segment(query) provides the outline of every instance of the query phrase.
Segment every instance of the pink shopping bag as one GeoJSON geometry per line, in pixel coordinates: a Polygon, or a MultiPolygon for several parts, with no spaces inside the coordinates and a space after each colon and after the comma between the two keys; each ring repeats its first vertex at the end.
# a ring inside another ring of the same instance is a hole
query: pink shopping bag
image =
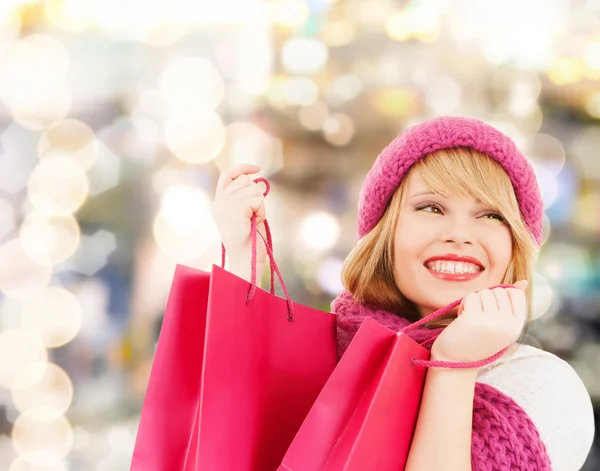
{"type": "MultiPolygon", "coordinates": [[[[214,265],[210,273],[179,265],[176,270],[142,412],[131,468],[136,471],[264,471],[277,469],[288,447],[336,364],[335,318],[333,314],[306,307],[291,301],[272,256],[270,234],[268,230],[268,249],[272,268],[278,276],[287,298],[275,297],[272,279],[270,293],[256,287],[255,269],[250,283],[214,265]]],[[[256,262],[256,219],[252,217],[253,268],[256,262]]]]}
{"type": "MultiPolygon", "coordinates": [[[[372,318],[366,317],[311,409],[282,461],[279,471],[393,471],[404,470],[418,417],[428,366],[473,367],[474,363],[430,362],[430,351],[410,338],[406,332],[444,314],[462,301],[458,300],[449,305],[410,325],[401,332],[395,332],[382,325],[372,318]]],[[[476,364],[489,364],[504,353],[505,349],[491,357],[476,364]]]]}

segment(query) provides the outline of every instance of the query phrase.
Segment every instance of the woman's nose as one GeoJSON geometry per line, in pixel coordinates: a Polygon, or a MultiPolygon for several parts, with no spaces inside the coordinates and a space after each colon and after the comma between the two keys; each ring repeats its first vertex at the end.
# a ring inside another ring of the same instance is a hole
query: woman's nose
{"type": "Polygon", "coordinates": [[[473,232],[468,221],[460,218],[448,218],[444,234],[444,241],[449,243],[464,244],[468,243],[473,244],[473,232]]]}

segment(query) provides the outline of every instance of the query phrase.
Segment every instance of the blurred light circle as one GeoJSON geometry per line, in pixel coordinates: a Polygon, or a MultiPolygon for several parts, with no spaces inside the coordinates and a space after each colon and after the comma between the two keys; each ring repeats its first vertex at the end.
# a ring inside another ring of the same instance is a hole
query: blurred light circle
{"type": "Polygon", "coordinates": [[[555,61],[555,63],[547,70],[548,77],[553,84],[562,85],[578,82],[584,78],[586,71],[586,66],[585,61],[581,58],[573,58],[570,57],[566,58],[561,58],[555,61]]]}
{"type": "Polygon", "coordinates": [[[298,112],[300,123],[307,129],[313,131],[318,131],[322,129],[325,122],[330,115],[328,107],[324,102],[320,101],[300,108],[298,112]]]}
{"type": "Polygon", "coordinates": [[[0,7],[0,44],[13,40],[18,37],[21,30],[21,20],[19,10],[8,7],[0,7]]]}
{"type": "Polygon", "coordinates": [[[146,26],[142,29],[138,29],[135,33],[135,36],[142,42],[155,47],[163,47],[172,45],[183,38],[187,31],[187,25],[177,22],[169,21],[150,26],[146,26]]]}
{"type": "Polygon", "coordinates": [[[73,398],[73,385],[67,373],[60,367],[52,363],[37,362],[28,365],[16,375],[12,389],[12,396],[13,402],[19,411],[23,413],[36,407],[44,407],[57,418],[64,414],[70,406],[73,398]]]}
{"type": "Polygon", "coordinates": [[[529,138],[523,151],[526,156],[533,159],[543,165],[545,169],[551,172],[555,175],[559,173],[563,169],[566,159],[566,152],[561,142],[555,137],[549,134],[540,133],[534,135],[529,138]]]}
{"type": "Polygon", "coordinates": [[[14,230],[16,226],[15,221],[15,217],[13,208],[11,204],[5,199],[0,197],[0,238],[5,236],[14,230]]]}
{"type": "Polygon", "coordinates": [[[178,232],[175,228],[171,226],[165,214],[161,211],[155,220],[153,229],[155,240],[162,251],[179,261],[191,260],[203,254],[212,244],[216,243],[220,240],[220,236],[212,218],[204,216],[204,224],[193,231],[183,232],[178,232]]]}
{"type": "Polygon", "coordinates": [[[143,164],[150,166],[156,158],[158,147],[161,145],[162,133],[157,123],[151,118],[141,116],[131,118],[131,123],[136,131],[135,135],[130,134],[130,138],[128,141],[129,156],[133,159],[143,164]]]}
{"type": "Polygon", "coordinates": [[[21,39],[4,44],[0,51],[0,68],[3,72],[0,76],[0,95],[10,102],[15,97],[24,97],[29,94],[37,97],[41,96],[41,92],[46,89],[51,88],[60,83],[66,78],[70,60],[67,50],[60,40],[50,35],[34,34],[21,39]]]}
{"type": "Polygon", "coordinates": [[[537,271],[557,286],[559,283],[563,292],[580,292],[584,290],[589,286],[594,275],[594,268],[592,264],[591,254],[587,248],[566,243],[552,243],[547,246],[537,262],[537,271]]]}
{"type": "Polygon", "coordinates": [[[75,212],[85,200],[88,194],[89,188],[88,180],[84,170],[69,158],[61,156],[53,156],[41,160],[30,176],[28,186],[28,194],[32,204],[37,209],[48,214],[68,215],[75,212]]]}
{"type": "Polygon", "coordinates": [[[410,38],[414,31],[411,22],[411,17],[404,11],[396,12],[388,16],[385,25],[387,35],[392,39],[398,41],[404,41],[410,38]]]}
{"type": "Polygon", "coordinates": [[[370,98],[376,111],[388,116],[396,117],[413,115],[417,110],[417,98],[415,92],[412,90],[407,90],[396,88],[388,88],[375,91],[370,98]]]}
{"type": "Polygon", "coordinates": [[[552,231],[552,224],[549,218],[545,212],[544,212],[542,216],[542,240],[540,246],[540,247],[544,245],[549,238],[552,231]]]}
{"type": "Polygon", "coordinates": [[[222,171],[241,163],[249,163],[261,166],[261,172],[253,177],[262,176],[268,176],[280,170],[283,166],[283,157],[282,144],[280,139],[269,134],[253,123],[247,122],[234,122],[226,126],[226,139],[225,144],[221,153],[215,160],[217,167],[222,171]]]}
{"type": "Polygon", "coordinates": [[[540,131],[544,118],[543,112],[538,103],[535,103],[521,114],[513,114],[517,120],[516,124],[519,126],[521,132],[527,135],[534,135],[540,131]]]}
{"type": "Polygon", "coordinates": [[[162,198],[161,205],[161,211],[166,221],[173,230],[180,233],[191,233],[200,231],[206,222],[202,216],[211,216],[207,208],[211,205],[209,199],[205,192],[197,188],[188,186],[171,186],[165,193],[162,198]]]}
{"type": "Polygon", "coordinates": [[[529,321],[537,319],[543,316],[548,319],[554,316],[558,311],[558,300],[553,289],[552,288],[545,277],[534,271],[532,279],[532,289],[531,316],[529,321]]]}
{"type": "MultiPolygon", "coordinates": [[[[244,82],[229,83],[226,94],[225,99],[226,108],[229,110],[232,115],[242,116],[251,114],[256,107],[257,97],[246,87],[244,82]]],[[[265,93],[263,89],[259,94],[265,93]]],[[[265,85],[264,89],[266,89],[268,85],[265,85]]]]}
{"type": "Polygon", "coordinates": [[[600,233],[600,193],[593,192],[589,192],[582,195],[575,203],[575,210],[573,214],[573,223],[577,226],[585,230],[600,233]]]}
{"type": "Polygon", "coordinates": [[[168,64],[159,81],[159,90],[164,101],[169,109],[201,107],[215,109],[221,102],[225,93],[225,85],[219,73],[213,64],[206,59],[195,57],[176,57],[168,64]]]}
{"type": "Polygon", "coordinates": [[[332,82],[329,87],[325,91],[326,100],[333,105],[338,106],[343,104],[348,101],[355,99],[360,93],[362,89],[362,82],[360,78],[353,74],[344,74],[332,82]]]}
{"type": "Polygon", "coordinates": [[[600,146],[600,126],[587,126],[573,139],[569,150],[569,154],[577,165],[580,175],[585,176],[586,179],[600,180],[600,159],[595,156],[600,146]]]}
{"type": "Polygon", "coordinates": [[[12,298],[23,299],[30,297],[40,292],[48,283],[50,279],[51,270],[49,266],[44,266],[34,262],[24,251],[18,239],[13,239],[0,247],[0,290],[7,296],[12,298]]]}
{"type": "Polygon", "coordinates": [[[270,17],[272,22],[278,25],[290,27],[303,25],[308,19],[310,14],[310,10],[308,6],[304,1],[298,0],[281,0],[276,2],[269,2],[268,5],[270,9],[270,17]]]}
{"type": "Polygon", "coordinates": [[[343,146],[349,143],[354,136],[355,132],[354,122],[350,117],[342,113],[337,113],[331,115],[325,122],[323,126],[323,131],[326,141],[335,146],[343,146]]]}
{"type": "Polygon", "coordinates": [[[75,32],[80,32],[90,28],[95,23],[94,15],[97,14],[95,4],[95,0],[46,0],[44,3],[46,16],[51,23],[66,31],[75,32]]]}
{"type": "Polygon", "coordinates": [[[165,127],[165,140],[167,145],[176,157],[185,162],[192,163],[205,163],[215,158],[221,151],[225,142],[225,128],[219,115],[211,110],[201,108],[185,113],[181,112],[169,114],[165,127]]]}
{"type": "Polygon", "coordinates": [[[283,75],[277,75],[275,74],[270,77],[270,81],[265,96],[266,100],[272,108],[280,110],[286,108],[289,104],[286,95],[286,86],[289,79],[283,75]]]}
{"type": "Polygon", "coordinates": [[[20,229],[20,243],[26,254],[34,261],[42,265],[54,265],[67,259],[77,250],[80,239],[80,228],[74,216],[55,216],[42,213],[38,211],[34,211],[27,216],[20,229]]]}
{"type": "Polygon", "coordinates": [[[596,70],[600,70],[600,43],[599,38],[594,41],[591,41],[586,45],[584,54],[587,65],[591,68],[596,70]]]}
{"type": "Polygon", "coordinates": [[[287,41],[282,48],[282,64],[287,71],[292,74],[310,74],[318,72],[325,66],[328,56],[327,46],[322,41],[312,38],[294,38],[287,41]]]}
{"type": "Polygon", "coordinates": [[[492,77],[491,88],[492,96],[495,102],[502,108],[508,110],[513,114],[517,116],[521,116],[531,111],[532,107],[536,104],[542,89],[542,83],[537,73],[531,70],[512,68],[496,68],[492,77]]]}
{"type": "Polygon", "coordinates": [[[543,166],[534,164],[533,167],[539,184],[540,190],[544,204],[544,208],[550,207],[555,201],[558,193],[558,189],[555,174],[544,167],[543,166]]]}
{"type": "Polygon", "coordinates": [[[67,467],[60,458],[53,453],[35,452],[28,452],[20,455],[12,461],[8,471],[68,471],[67,467]]]}
{"type": "Polygon", "coordinates": [[[43,345],[49,348],[59,347],[71,341],[78,333],[82,324],[82,307],[74,294],[61,287],[55,286],[49,286],[34,298],[26,301],[23,306],[22,318],[23,328],[40,339],[43,345]]]}
{"type": "Polygon", "coordinates": [[[21,371],[31,363],[44,362],[47,360],[47,353],[45,349],[38,339],[26,332],[21,330],[11,329],[0,333],[0,357],[2,360],[0,363],[0,384],[8,389],[12,387],[17,376],[21,371]]]}
{"type": "Polygon", "coordinates": [[[42,34],[33,34],[22,39],[5,44],[0,50],[0,68],[3,72],[0,76],[0,95],[12,112],[14,120],[26,128],[37,130],[47,127],[66,116],[71,103],[70,95],[64,83],[70,60],[66,48],[57,38],[42,34]]]}
{"type": "Polygon", "coordinates": [[[127,448],[135,439],[135,431],[129,427],[125,425],[112,425],[108,430],[106,434],[106,440],[112,450],[123,450],[127,448]]]}
{"type": "Polygon", "coordinates": [[[331,47],[342,46],[351,42],[355,39],[357,32],[357,28],[356,24],[350,21],[329,19],[326,23],[321,33],[321,37],[326,44],[331,47]]]}
{"type": "Polygon", "coordinates": [[[65,119],[45,131],[40,138],[38,145],[38,153],[41,158],[57,155],[61,155],[70,158],[81,166],[84,170],[88,170],[94,163],[98,156],[98,144],[93,130],[86,124],[80,121],[73,119],[65,119]]]}
{"type": "Polygon", "coordinates": [[[314,80],[307,78],[295,77],[286,81],[283,85],[283,98],[288,104],[295,105],[308,105],[313,103],[317,100],[319,93],[319,89],[314,80]]]}
{"type": "Polygon", "coordinates": [[[459,85],[456,81],[448,77],[437,77],[426,83],[425,100],[428,106],[437,113],[440,114],[450,113],[459,106],[461,99],[461,89],[459,85]]]}
{"type": "Polygon", "coordinates": [[[341,260],[333,258],[329,258],[323,262],[319,268],[317,275],[317,280],[320,286],[329,294],[337,295],[344,288],[341,279],[341,273],[344,262],[341,260]]]}
{"type": "Polygon", "coordinates": [[[129,16],[126,22],[134,37],[141,41],[156,47],[160,47],[170,45],[183,37],[186,32],[188,23],[194,20],[189,15],[195,9],[184,0],[172,0],[169,2],[149,2],[145,0],[129,0],[129,16]]]}
{"type": "Polygon", "coordinates": [[[22,126],[29,129],[36,130],[43,130],[57,123],[66,117],[71,107],[71,95],[65,85],[51,85],[40,90],[32,91],[22,89],[20,94],[13,95],[7,102],[13,115],[14,120],[22,126]]]}
{"type": "Polygon", "coordinates": [[[126,111],[134,118],[141,117],[147,117],[162,122],[164,111],[163,101],[159,89],[149,89],[145,90],[139,90],[135,96],[131,98],[131,104],[128,103],[126,111]]]}
{"type": "Polygon", "coordinates": [[[15,421],[12,431],[12,439],[15,450],[20,454],[30,453],[35,464],[46,464],[44,456],[52,456],[56,458],[64,458],[72,448],[73,440],[73,434],[71,424],[64,416],[57,417],[55,412],[46,408],[34,408],[22,413],[15,421]]]}
{"type": "Polygon", "coordinates": [[[340,227],[339,222],[332,214],[322,211],[313,212],[302,218],[299,224],[299,235],[302,245],[307,248],[319,251],[325,251],[331,249],[338,240],[340,233],[340,227]]]}
{"type": "Polygon", "coordinates": [[[600,119],[600,94],[599,92],[592,93],[586,98],[584,107],[590,116],[596,119],[600,119]]]}
{"type": "MultiPolygon", "coordinates": [[[[393,39],[404,40],[407,33],[419,40],[425,42],[432,42],[439,36],[440,32],[439,18],[441,13],[440,9],[436,6],[421,4],[419,8],[408,8],[389,16],[389,21],[387,25],[387,31],[389,36],[393,39]]],[[[439,5],[446,2],[433,2],[439,5]]]]}

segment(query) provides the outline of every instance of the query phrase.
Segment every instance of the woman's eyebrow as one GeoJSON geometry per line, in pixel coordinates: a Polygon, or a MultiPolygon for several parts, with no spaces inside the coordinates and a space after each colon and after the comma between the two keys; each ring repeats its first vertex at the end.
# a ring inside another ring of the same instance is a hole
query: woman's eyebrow
{"type": "Polygon", "coordinates": [[[424,191],[412,195],[411,197],[415,197],[423,195],[436,195],[441,196],[439,193],[431,191],[424,191]]]}

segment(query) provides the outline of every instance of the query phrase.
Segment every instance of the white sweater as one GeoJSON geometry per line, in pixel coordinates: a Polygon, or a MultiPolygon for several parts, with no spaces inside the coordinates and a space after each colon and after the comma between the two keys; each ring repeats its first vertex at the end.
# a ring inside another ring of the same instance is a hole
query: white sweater
{"type": "Polygon", "coordinates": [[[512,398],[528,415],[535,425],[546,448],[554,471],[577,471],[582,467],[590,451],[593,442],[595,430],[593,408],[589,394],[577,373],[567,362],[552,354],[528,345],[518,345],[494,362],[479,371],[477,381],[492,386],[512,398]]]}

